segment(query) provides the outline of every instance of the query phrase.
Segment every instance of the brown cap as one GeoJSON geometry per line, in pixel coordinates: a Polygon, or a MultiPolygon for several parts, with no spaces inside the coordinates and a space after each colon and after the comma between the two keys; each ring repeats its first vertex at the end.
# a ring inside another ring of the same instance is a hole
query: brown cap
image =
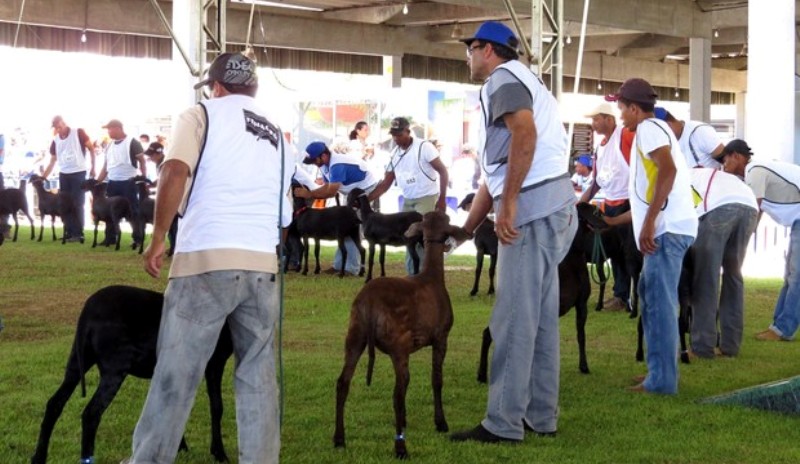
{"type": "Polygon", "coordinates": [[[653,88],[646,80],[639,78],[631,78],[624,82],[617,93],[605,96],[605,100],[613,102],[617,101],[621,98],[638,103],[644,103],[655,104],[657,99],[657,95],[653,88]]]}
{"type": "Polygon", "coordinates": [[[405,130],[410,128],[410,124],[407,118],[401,117],[397,117],[392,120],[390,126],[390,131],[389,131],[391,135],[397,135],[403,132],[405,130]]]}
{"type": "Polygon", "coordinates": [[[109,122],[102,126],[102,128],[107,129],[107,128],[116,127],[122,128],[123,126],[122,122],[120,120],[116,119],[111,119],[109,122]]]}
{"type": "Polygon", "coordinates": [[[155,154],[163,154],[163,152],[164,148],[162,144],[158,142],[152,142],[144,153],[146,155],[151,156],[155,154]]]}
{"type": "Polygon", "coordinates": [[[740,154],[749,158],[753,155],[752,151],[748,144],[742,139],[734,139],[727,144],[724,148],[720,155],[716,159],[717,161],[721,161],[725,156],[732,153],[736,153],[740,154]]]}

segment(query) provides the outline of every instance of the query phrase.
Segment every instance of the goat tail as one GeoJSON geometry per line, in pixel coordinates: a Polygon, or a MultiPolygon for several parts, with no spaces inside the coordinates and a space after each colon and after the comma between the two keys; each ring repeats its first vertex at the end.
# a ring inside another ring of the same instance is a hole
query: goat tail
{"type": "Polygon", "coordinates": [[[373,371],[375,359],[375,345],[373,336],[368,336],[368,361],[366,382],[367,386],[371,385],[373,371]]]}

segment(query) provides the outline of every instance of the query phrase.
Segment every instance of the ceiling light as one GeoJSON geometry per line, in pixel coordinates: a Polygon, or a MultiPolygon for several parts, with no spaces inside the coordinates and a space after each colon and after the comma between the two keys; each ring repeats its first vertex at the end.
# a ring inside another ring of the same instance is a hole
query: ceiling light
{"type": "Polygon", "coordinates": [[[603,87],[601,82],[598,82],[597,87],[598,90],[602,90],[603,87]]]}
{"type": "Polygon", "coordinates": [[[81,43],[86,43],[87,41],[87,39],[86,30],[83,30],[80,39],[81,43]]]}
{"type": "Polygon", "coordinates": [[[680,93],[679,89],[678,90],[676,87],[674,95],[676,99],[680,97],[680,93]]]}
{"type": "Polygon", "coordinates": [[[565,42],[568,45],[572,43],[572,40],[570,35],[567,35],[565,42]]]}
{"type": "Polygon", "coordinates": [[[266,6],[280,8],[299,10],[308,11],[313,11],[318,12],[325,11],[321,8],[311,7],[300,5],[282,2],[277,0],[273,1],[265,0],[232,0],[233,2],[238,3],[261,5],[266,6]]]}
{"type": "Polygon", "coordinates": [[[719,38],[719,30],[714,28],[713,33],[714,38],[719,38]]]}
{"type": "Polygon", "coordinates": [[[454,39],[458,39],[462,38],[463,34],[463,32],[460,24],[459,23],[455,23],[453,29],[451,33],[451,38],[454,39]]]}
{"type": "Polygon", "coordinates": [[[405,15],[407,15],[409,11],[408,5],[407,3],[403,5],[402,13],[405,15]]]}

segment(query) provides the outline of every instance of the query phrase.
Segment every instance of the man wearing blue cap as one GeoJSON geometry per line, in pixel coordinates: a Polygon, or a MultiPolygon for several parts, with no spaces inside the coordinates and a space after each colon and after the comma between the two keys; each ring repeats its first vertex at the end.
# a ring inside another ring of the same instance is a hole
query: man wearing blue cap
{"type": "Polygon", "coordinates": [[[473,37],[464,40],[472,79],[484,82],[481,91],[481,123],[479,127],[479,149],[484,179],[477,192],[464,228],[469,233],[473,233],[493,207],[496,214],[496,232],[499,240],[497,297],[490,321],[490,332],[496,344],[491,366],[487,410],[483,421],[475,428],[451,435],[453,441],[520,442],[527,428],[541,435],[555,435],[557,428],[560,358],[558,282],[558,264],[566,255],[577,228],[574,191],[568,175],[567,137],[558,113],[557,102],[537,76],[518,60],[518,39],[509,28],[499,22],[487,22],[481,25],[473,37]]]}
{"type": "MultiPolygon", "coordinates": [[[[355,188],[359,188],[368,193],[375,189],[378,180],[361,157],[338,153],[332,153],[328,147],[322,142],[317,141],[309,144],[305,150],[307,155],[303,161],[304,164],[312,164],[318,167],[322,174],[325,184],[320,188],[310,191],[303,189],[295,189],[295,196],[318,199],[332,198],[339,193],[346,195],[355,188]]],[[[358,275],[361,270],[360,252],[351,239],[346,238],[347,260],[345,270],[348,275],[358,275]]],[[[334,260],[334,267],[324,272],[329,273],[339,273],[342,263],[341,251],[337,248],[334,260]]]]}
{"type": "Polygon", "coordinates": [[[574,162],[575,173],[572,177],[571,180],[576,190],[580,192],[584,192],[590,189],[593,181],[592,172],[593,165],[591,155],[585,154],[575,157],[574,162]]]}

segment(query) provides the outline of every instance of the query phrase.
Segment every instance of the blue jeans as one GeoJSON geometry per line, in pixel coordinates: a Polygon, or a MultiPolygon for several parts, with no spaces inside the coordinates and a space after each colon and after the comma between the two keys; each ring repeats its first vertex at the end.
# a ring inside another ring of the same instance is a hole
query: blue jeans
{"type": "Polygon", "coordinates": [[[577,213],[574,205],[570,205],[557,212],[519,227],[520,236],[511,244],[499,246],[497,270],[497,297],[490,320],[490,331],[495,343],[491,364],[487,410],[482,425],[493,434],[507,438],[521,440],[524,436],[523,420],[537,432],[556,432],[557,426],[560,362],[559,311],[559,288],[558,265],[567,254],[577,229],[577,213]]]}
{"type": "Polygon", "coordinates": [[[278,393],[275,368],[274,341],[279,312],[279,287],[272,274],[248,271],[216,271],[199,275],[171,279],[166,290],[157,347],[157,362],[145,404],[133,437],[133,464],[172,464],[175,460],[179,445],[204,369],[214,350],[225,321],[229,322],[236,360],[234,375],[239,454],[239,462],[245,464],[278,463],[280,447],[280,435],[278,411],[278,393]]]}
{"type": "Polygon", "coordinates": [[[779,295],[774,312],[773,323],[770,328],[784,339],[792,340],[800,324],[800,275],[797,275],[800,271],[800,219],[792,224],[789,248],[786,258],[784,284],[779,295]]]}
{"type": "MultiPolygon", "coordinates": [[[[347,237],[344,242],[347,253],[347,261],[345,267],[345,271],[354,275],[358,275],[361,269],[360,252],[353,241],[353,240],[347,237]]],[[[334,258],[333,268],[337,270],[337,271],[341,269],[342,261],[342,255],[340,250],[337,246],[334,258]]]]}
{"type": "Polygon", "coordinates": [[[675,394],[678,389],[678,352],[679,348],[678,331],[678,284],[685,253],[694,240],[692,236],[665,233],[655,238],[657,249],[653,255],[645,255],[639,283],[639,293],[641,305],[641,314],[647,351],[646,358],[648,373],[643,383],[645,390],[652,393],[675,394]]]}

